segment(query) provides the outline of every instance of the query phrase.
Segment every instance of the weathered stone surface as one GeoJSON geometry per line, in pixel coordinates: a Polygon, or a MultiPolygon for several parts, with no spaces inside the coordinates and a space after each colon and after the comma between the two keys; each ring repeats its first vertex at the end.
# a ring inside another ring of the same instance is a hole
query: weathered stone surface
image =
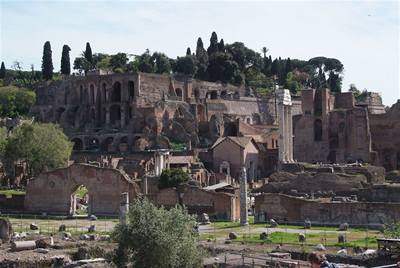
{"type": "Polygon", "coordinates": [[[278,227],[278,224],[274,219],[270,219],[270,225],[273,229],[274,228],[278,227]]]}
{"type": "Polygon", "coordinates": [[[12,233],[12,226],[9,220],[8,219],[0,218],[0,240],[8,242],[10,240],[12,233]]]}
{"type": "Polygon", "coordinates": [[[311,221],[309,220],[305,220],[304,223],[304,228],[306,229],[310,229],[311,227],[311,221]]]}
{"type": "Polygon", "coordinates": [[[95,232],[96,230],[96,226],[94,225],[90,225],[92,226],[89,226],[88,230],[89,234],[91,232],[95,232]]]}
{"type": "Polygon", "coordinates": [[[233,232],[230,232],[228,236],[230,240],[234,240],[238,238],[238,237],[237,233],[233,232]]]}
{"type": "Polygon", "coordinates": [[[343,223],[339,225],[339,230],[341,231],[345,231],[349,228],[349,224],[347,223],[343,223]]]}
{"type": "Polygon", "coordinates": [[[346,242],[346,238],[345,235],[341,234],[339,234],[338,237],[338,243],[345,243],[346,242]]]}
{"type": "Polygon", "coordinates": [[[38,230],[39,228],[37,224],[33,223],[31,223],[30,226],[30,230],[38,230]]]}
{"type": "Polygon", "coordinates": [[[199,222],[202,224],[208,224],[212,223],[210,221],[210,219],[207,213],[203,213],[199,215],[199,222]]]}
{"type": "Polygon", "coordinates": [[[73,214],[74,208],[72,203],[71,196],[79,186],[84,185],[88,190],[93,202],[89,203],[89,213],[95,214],[111,214],[118,215],[119,211],[119,207],[120,193],[125,192],[129,193],[130,198],[134,199],[140,191],[139,186],[126,175],[119,170],[108,168],[102,168],[85,164],[74,164],[66,168],[57,169],[53,171],[41,174],[37,177],[29,180],[26,191],[25,204],[25,210],[32,212],[41,212],[43,211],[55,213],[73,214]]]}
{"type": "Polygon", "coordinates": [[[314,250],[319,251],[324,251],[327,249],[321,244],[317,244],[314,248],[314,250]]]}

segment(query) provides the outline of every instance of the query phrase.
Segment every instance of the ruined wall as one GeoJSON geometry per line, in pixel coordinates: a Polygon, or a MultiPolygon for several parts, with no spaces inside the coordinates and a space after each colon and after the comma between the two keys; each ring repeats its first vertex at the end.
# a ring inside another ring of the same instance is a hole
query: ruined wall
{"type": "Polygon", "coordinates": [[[173,206],[177,204],[181,204],[185,205],[190,213],[196,214],[207,213],[210,217],[215,219],[238,220],[239,218],[239,208],[240,210],[238,192],[234,195],[231,194],[204,190],[195,186],[186,185],[178,190],[175,188],[168,188],[160,190],[153,199],[158,205],[173,206]]]}
{"type": "Polygon", "coordinates": [[[372,140],[372,149],[378,153],[377,162],[384,167],[387,171],[394,170],[400,170],[400,100],[398,100],[396,104],[395,104],[389,109],[387,113],[383,114],[370,114],[370,124],[372,140]]]}
{"type": "Polygon", "coordinates": [[[117,169],[103,168],[94,166],[81,164],[74,164],[66,168],[59,169],[49,172],[40,174],[39,176],[28,181],[25,200],[25,210],[31,212],[43,212],[67,215],[71,213],[72,199],[72,195],[81,184],[88,189],[89,201],[89,213],[100,215],[107,215],[111,214],[115,215],[119,213],[120,199],[120,194],[128,191],[130,200],[132,200],[138,195],[139,191],[138,185],[132,181],[117,169]]]}
{"type": "Polygon", "coordinates": [[[329,90],[304,90],[302,106],[303,114],[294,116],[293,120],[294,130],[294,158],[299,161],[308,162],[339,163],[361,161],[375,163],[375,158],[371,148],[371,136],[369,122],[368,112],[366,108],[354,107],[354,99],[352,94],[342,93],[334,96],[330,95],[329,90]]]}
{"type": "Polygon", "coordinates": [[[381,224],[393,221],[398,221],[400,218],[400,203],[384,203],[362,202],[340,203],[342,202],[323,202],[307,200],[302,199],[279,194],[263,194],[256,197],[255,202],[255,218],[259,221],[267,219],[285,220],[292,222],[302,222],[306,219],[322,224],[340,224],[345,222],[356,225],[363,224],[381,224]]]}
{"type": "Polygon", "coordinates": [[[23,211],[24,209],[24,205],[25,195],[15,195],[9,196],[2,194],[0,196],[0,207],[2,212],[9,211],[23,211]]]}

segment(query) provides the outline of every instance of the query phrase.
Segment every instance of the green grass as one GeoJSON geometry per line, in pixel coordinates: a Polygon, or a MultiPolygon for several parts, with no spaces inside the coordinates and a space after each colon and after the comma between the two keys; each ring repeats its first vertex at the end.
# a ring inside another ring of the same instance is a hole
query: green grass
{"type": "Polygon", "coordinates": [[[186,143],[183,143],[171,141],[170,144],[172,150],[178,151],[182,151],[186,149],[186,143]]]}
{"type": "Polygon", "coordinates": [[[25,195],[25,191],[19,190],[15,190],[12,189],[8,190],[0,190],[0,195],[6,195],[7,198],[11,198],[13,194],[14,195],[25,195]]]}

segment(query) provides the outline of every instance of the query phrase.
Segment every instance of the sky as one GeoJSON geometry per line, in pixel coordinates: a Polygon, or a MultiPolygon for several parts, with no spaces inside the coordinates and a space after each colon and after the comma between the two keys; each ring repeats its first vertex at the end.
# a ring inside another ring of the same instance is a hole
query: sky
{"type": "Polygon", "coordinates": [[[344,73],[343,90],[346,92],[352,82],[361,90],[365,89],[381,93],[385,105],[391,105],[400,99],[400,6],[399,1],[237,1],[58,1],[36,1],[0,0],[0,61],[4,61],[8,69],[17,60],[23,63],[24,70],[28,70],[31,64],[40,69],[44,41],[51,41],[55,71],[59,71],[62,47],[66,43],[71,47],[71,61],[85,49],[86,42],[90,42],[93,52],[110,53],[125,52],[131,54],[141,54],[147,49],[166,53],[171,58],[184,55],[188,46],[195,51],[197,37],[201,37],[208,48],[210,36],[213,31],[228,44],[239,40],[248,47],[260,52],[262,47],[268,47],[271,57],[294,58],[306,60],[318,56],[337,58],[344,64],[344,73]]]}

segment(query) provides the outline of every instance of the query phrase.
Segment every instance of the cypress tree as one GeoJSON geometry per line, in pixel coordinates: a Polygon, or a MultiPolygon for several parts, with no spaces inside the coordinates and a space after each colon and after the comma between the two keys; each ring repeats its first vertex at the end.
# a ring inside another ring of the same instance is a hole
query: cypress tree
{"type": "Polygon", "coordinates": [[[90,63],[93,64],[93,57],[91,47],[89,42],[86,43],[86,48],[84,54],[85,59],[90,63]]]}
{"type": "Polygon", "coordinates": [[[69,46],[68,45],[64,45],[62,50],[61,65],[61,74],[66,75],[70,75],[71,70],[70,65],[70,60],[69,51],[71,50],[69,46]]]}
{"type": "Polygon", "coordinates": [[[218,51],[220,52],[224,52],[225,50],[224,40],[222,39],[221,39],[218,45],[218,51]]]}
{"type": "Polygon", "coordinates": [[[6,69],[4,63],[4,62],[1,63],[0,72],[0,79],[6,78],[5,77],[6,73],[6,69]]]}
{"type": "Polygon", "coordinates": [[[218,38],[216,33],[214,32],[213,32],[210,39],[210,45],[208,49],[207,50],[209,56],[214,53],[218,52],[218,38]]]}
{"type": "Polygon", "coordinates": [[[188,47],[186,53],[187,56],[191,56],[191,51],[190,47],[188,47]]]}
{"type": "Polygon", "coordinates": [[[51,46],[49,41],[46,41],[44,45],[43,51],[42,64],[42,75],[45,80],[49,80],[52,79],[53,74],[53,70],[52,55],[51,46]]]}

